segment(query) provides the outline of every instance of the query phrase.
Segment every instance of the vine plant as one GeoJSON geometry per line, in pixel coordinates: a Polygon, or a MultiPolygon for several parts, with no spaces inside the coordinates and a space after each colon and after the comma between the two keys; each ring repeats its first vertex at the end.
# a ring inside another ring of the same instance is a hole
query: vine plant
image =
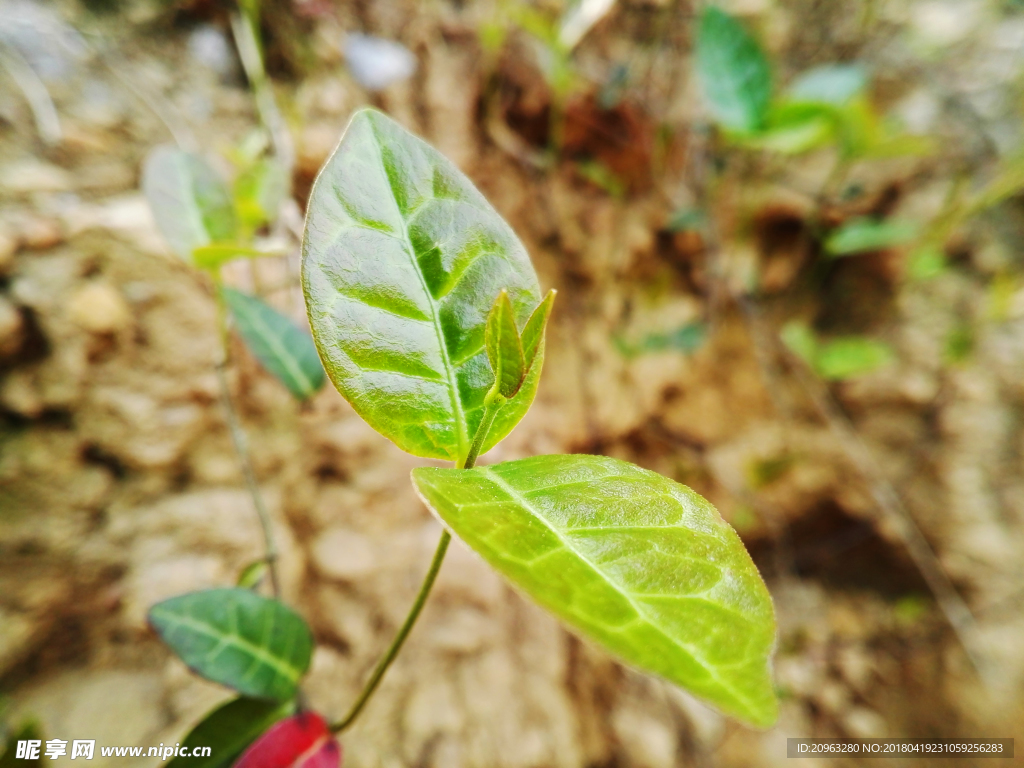
{"type": "MultiPolygon", "coordinates": [[[[737,535],[710,504],[687,487],[621,460],[591,455],[546,455],[476,467],[477,460],[508,434],[528,411],[536,393],[545,355],[545,330],[556,292],[543,296],[526,250],[508,225],[453,163],[379,111],[363,110],[354,115],[339,145],[316,180],[309,202],[302,248],[302,284],[316,349],[329,377],[360,416],[385,437],[412,455],[452,462],[452,468],[420,467],[411,472],[414,489],[444,527],[433,560],[409,613],[347,713],[334,720],[306,708],[298,686],[310,663],[314,639],[302,618],[276,598],[263,596],[248,583],[174,597],[151,608],[150,623],[163,640],[198,674],[236,690],[239,696],[209,714],[182,743],[213,746],[212,757],[175,760],[204,766],[333,768],[341,763],[337,737],[359,716],[406,640],[429,595],[453,534],[458,536],[510,582],[577,632],[631,665],[670,680],[735,718],[761,728],[773,724],[778,709],[770,673],[776,627],[770,595],[737,535]]],[[[204,186],[192,184],[194,211],[204,211],[204,186]]],[[[274,371],[273,354],[263,362],[274,371]]]]}

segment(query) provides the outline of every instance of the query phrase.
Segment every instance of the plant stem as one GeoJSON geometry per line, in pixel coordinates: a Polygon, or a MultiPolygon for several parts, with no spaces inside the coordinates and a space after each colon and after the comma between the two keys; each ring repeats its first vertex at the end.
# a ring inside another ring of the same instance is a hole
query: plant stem
{"type": "Polygon", "coordinates": [[[226,373],[229,356],[229,337],[227,321],[227,310],[220,290],[219,279],[215,281],[219,333],[221,348],[216,368],[222,401],[233,445],[262,530],[265,551],[264,558],[267,564],[273,596],[279,597],[281,593],[276,561],[278,557],[270,517],[257,482],[248,451],[247,440],[232,399],[226,373]]]}
{"type": "Polygon", "coordinates": [[[497,412],[504,403],[506,399],[500,395],[495,394],[493,398],[489,395],[485,402],[484,412],[465,461],[461,468],[469,469],[474,466],[497,412]]]}
{"type": "Polygon", "coordinates": [[[418,594],[406,618],[392,642],[377,664],[359,696],[347,714],[338,722],[331,726],[332,732],[339,733],[348,727],[358,716],[373,694],[410,633],[430,593],[444,559],[452,535],[446,529],[442,534],[433,557],[430,567],[422,583],[418,594]]]}
{"type": "Polygon", "coordinates": [[[266,73],[258,35],[258,22],[253,9],[243,5],[241,12],[231,15],[231,26],[233,35],[244,70],[252,88],[257,108],[261,121],[269,132],[276,156],[285,167],[290,184],[291,175],[295,162],[295,150],[284,118],[277,104],[271,83],[266,73]]]}
{"type": "MultiPolygon", "coordinates": [[[[331,732],[340,733],[353,723],[370,699],[390,666],[399,653],[417,620],[429,596],[444,559],[451,540],[451,535],[448,530],[444,530],[439,541],[427,573],[421,585],[415,600],[392,642],[377,663],[372,673],[355,702],[345,716],[339,721],[331,725],[331,732]]],[[[497,411],[505,399],[499,395],[493,398],[489,397],[485,400],[485,409],[466,459],[457,464],[458,468],[471,469],[474,465],[497,411]]]]}

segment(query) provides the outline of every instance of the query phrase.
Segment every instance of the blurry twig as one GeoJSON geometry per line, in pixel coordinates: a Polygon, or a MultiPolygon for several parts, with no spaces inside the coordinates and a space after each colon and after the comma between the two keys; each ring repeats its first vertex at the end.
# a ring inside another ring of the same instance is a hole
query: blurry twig
{"type": "Polygon", "coordinates": [[[215,286],[217,306],[220,346],[219,358],[216,363],[216,368],[221,397],[233,444],[237,456],[260,523],[264,540],[265,554],[264,558],[267,564],[272,590],[275,597],[280,597],[281,591],[277,567],[278,554],[272,528],[272,523],[254,472],[248,448],[246,435],[241,425],[232,397],[226,373],[229,358],[230,342],[227,318],[228,314],[219,290],[219,286],[215,286]]]}
{"type": "MultiPolygon", "coordinates": [[[[295,232],[294,215],[295,203],[291,195],[296,156],[292,138],[285,120],[278,106],[271,83],[266,73],[262,51],[258,36],[258,3],[241,2],[240,11],[231,16],[232,32],[242,65],[252,90],[261,121],[269,133],[276,158],[283,168],[288,187],[288,194],[284,195],[276,216],[274,228],[278,233],[295,232]],[[289,203],[292,210],[288,210],[289,203]]],[[[297,280],[293,260],[285,256],[285,270],[297,280]]],[[[254,263],[252,269],[254,284],[259,282],[258,271],[254,263]]],[[[289,310],[294,309],[291,294],[289,300],[289,310]]]]}
{"type": "Polygon", "coordinates": [[[0,62],[23,94],[31,109],[38,132],[45,143],[52,146],[58,144],[63,137],[57,111],[45,84],[21,53],[15,46],[0,41],[0,62]]]}
{"type": "Polygon", "coordinates": [[[289,183],[295,163],[295,152],[293,143],[285,121],[278,107],[270,81],[266,74],[259,42],[256,33],[256,20],[247,13],[242,12],[231,15],[231,28],[243,67],[252,88],[260,118],[270,134],[275,154],[286,170],[289,183]]]}

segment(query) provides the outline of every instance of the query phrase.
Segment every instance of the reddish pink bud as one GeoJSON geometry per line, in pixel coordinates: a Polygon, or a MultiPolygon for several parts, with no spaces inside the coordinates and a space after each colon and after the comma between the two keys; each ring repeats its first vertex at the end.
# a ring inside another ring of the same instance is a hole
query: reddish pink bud
{"type": "Polygon", "coordinates": [[[245,751],[235,764],[234,768],[341,768],[341,747],[333,737],[325,720],[317,714],[310,712],[302,712],[277,723],[268,730],[245,751]]]}

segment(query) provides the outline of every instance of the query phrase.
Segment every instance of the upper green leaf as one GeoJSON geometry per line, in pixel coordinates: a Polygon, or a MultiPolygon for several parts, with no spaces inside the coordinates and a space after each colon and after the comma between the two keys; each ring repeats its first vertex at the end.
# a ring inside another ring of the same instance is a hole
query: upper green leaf
{"type": "Polygon", "coordinates": [[[177,756],[168,763],[168,768],[228,768],[242,752],[272,725],[295,711],[295,702],[291,700],[282,702],[241,697],[229,701],[213,710],[189,732],[182,742],[182,747],[188,749],[189,757],[177,756]],[[210,747],[210,755],[191,757],[192,747],[210,747]]]}
{"type": "MultiPolygon", "coordinates": [[[[482,415],[483,400],[494,380],[484,347],[486,317],[501,289],[507,289],[518,328],[541,300],[537,279],[524,247],[504,220],[451,162],[386,116],[370,109],[355,114],[340,144],[317,179],[310,197],[303,246],[302,277],[311,327],[326,370],[338,389],[369,424],[411,454],[455,461],[466,455],[482,415]]],[[[489,449],[512,429],[529,407],[536,391],[541,354],[521,388],[498,412],[483,450],[489,449]]]]}
{"type": "Polygon", "coordinates": [[[764,124],[772,94],[772,78],[770,64],[758,43],[738,20],[716,7],[707,7],[701,16],[696,42],[697,74],[709,106],[716,120],[726,129],[741,133],[758,131],[764,124]]]}
{"type": "Polygon", "coordinates": [[[709,503],[684,486],[620,460],[596,456],[568,455],[536,457],[468,470],[416,468],[411,476],[419,494],[440,519],[509,580],[581,633],[597,641],[628,662],[669,679],[741,719],[763,727],[775,721],[777,706],[770,676],[770,659],[776,629],[769,593],[738,536],[709,503]]]}
{"type": "Polygon", "coordinates": [[[306,399],[320,389],[324,382],[324,373],[311,337],[288,318],[271,307],[259,298],[225,287],[222,292],[240,333],[249,347],[265,368],[285,384],[296,398],[306,399]]]}
{"type": "Polygon", "coordinates": [[[495,377],[494,390],[503,397],[508,398],[513,397],[518,391],[524,378],[526,366],[522,346],[516,326],[512,307],[506,291],[502,290],[488,315],[485,331],[485,347],[490,365],[495,377]]]}
{"type": "Polygon", "coordinates": [[[237,226],[232,199],[227,188],[216,172],[201,157],[170,147],[159,147],[150,154],[143,169],[142,187],[159,228],[173,250],[185,259],[191,260],[193,249],[218,241],[231,240],[236,236],[237,226]]]}
{"type": "Polygon", "coordinates": [[[311,633],[301,617],[278,601],[262,597],[247,589],[227,588],[196,592],[169,599],[151,607],[148,620],[162,638],[189,667],[204,677],[232,688],[247,696],[281,700],[294,696],[299,681],[308,668],[313,644],[311,633]]]}

